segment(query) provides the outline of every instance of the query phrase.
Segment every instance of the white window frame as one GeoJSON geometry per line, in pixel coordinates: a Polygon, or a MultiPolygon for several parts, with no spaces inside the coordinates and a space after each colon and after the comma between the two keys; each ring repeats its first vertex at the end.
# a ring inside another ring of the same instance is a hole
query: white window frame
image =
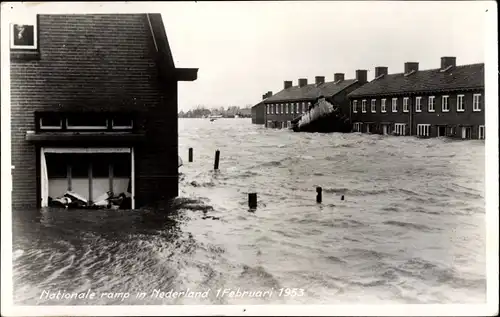
{"type": "Polygon", "coordinates": [[[131,159],[131,197],[132,203],[131,208],[135,210],[135,154],[134,147],[101,148],[63,148],[42,147],[40,150],[40,168],[42,177],[41,178],[40,190],[41,194],[41,207],[47,207],[48,203],[49,185],[47,173],[47,167],[45,157],[45,153],[130,153],[131,159]]]}
{"type": "Polygon", "coordinates": [[[357,109],[357,100],[353,100],[352,103],[352,105],[353,113],[357,113],[358,112],[357,109]]]}
{"type": "Polygon", "coordinates": [[[280,110],[280,114],[283,114],[284,112],[284,104],[282,103],[283,104],[279,104],[281,105],[280,110]]]}
{"type": "Polygon", "coordinates": [[[397,98],[392,98],[392,112],[397,112],[397,98]]]}
{"type": "Polygon", "coordinates": [[[421,102],[422,98],[423,97],[418,96],[416,97],[415,112],[422,112],[421,102]]]}
{"type": "Polygon", "coordinates": [[[371,113],[376,113],[376,99],[371,99],[371,113]]]}
{"type": "Polygon", "coordinates": [[[365,99],[363,100],[362,101],[362,113],[366,113],[366,99],[365,99]]]}
{"type": "Polygon", "coordinates": [[[306,105],[305,102],[302,102],[302,113],[305,113],[306,106],[304,105],[306,105]]]}
{"type": "Polygon", "coordinates": [[[355,122],[354,125],[354,131],[357,132],[362,132],[362,123],[360,122],[355,122]]]}
{"type": "Polygon", "coordinates": [[[62,129],[62,119],[59,119],[60,124],[58,125],[60,126],[55,126],[43,125],[43,118],[40,118],[39,121],[39,125],[41,130],[50,129],[62,129]]]}
{"type": "Polygon", "coordinates": [[[402,123],[395,123],[394,126],[394,131],[398,134],[396,135],[405,136],[406,134],[406,124],[402,123]]]}
{"type": "Polygon", "coordinates": [[[449,112],[450,109],[449,104],[449,95],[443,95],[442,98],[442,112],[449,112]],[[446,104],[446,108],[445,110],[445,106],[446,104]]]}
{"type": "Polygon", "coordinates": [[[403,112],[405,113],[409,112],[409,97],[404,97],[403,100],[403,112]]]}
{"type": "Polygon", "coordinates": [[[76,130],[80,129],[91,130],[98,130],[107,129],[108,127],[108,119],[104,119],[106,120],[106,125],[102,126],[75,126],[77,125],[70,126],[69,123],[69,118],[66,118],[66,128],[69,130],[76,130]]]}
{"type": "Polygon", "coordinates": [[[429,96],[428,99],[428,112],[435,112],[435,96],[429,96]],[[432,104],[432,109],[431,107],[432,104]]]}
{"type": "Polygon", "coordinates": [[[429,137],[430,135],[430,124],[418,124],[417,127],[417,136],[424,137],[429,137]]]}
{"type": "Polygon", "coordinates": [[[382,113],[386,113],[387,112],[386,109],[386,99],[384,98],[382,99],[381,100],[381,111],[382,113]]]}
{"type": "Polygon", "coordinates": [[[35,22],[25,23],[27,24],[21,23],[11,23],[9,28],[10,34],[10,48],[13,49],[34,50],[38,49],[38,38],[37,21],[33,21],[35,22]],[[17,25],[25,25],[32,26],[33,28],[33,45],[14,45],[14,26],[17,25]]]}
{"type": "Polygon", "coordinates": [[[111,120],[111,128],[114,130],[119,130],[132,129],[133,127],[133,121],[131,118],[130,121],[131,124],[126,126],[118,126],[120,125],[115,126],[114,124],[114,120],[112,118],[111,120]]]}
{"type": "Polygon", "coordinates": [[[480,112],[481,110],[481,97],[482,97],[480,93],[478,94],[473,94],[473,111],[476,112],[480,112]]]}
{"type": "Polygon", "coordinates": [[[267,113],[268,114],[270,114],[270,105],[266,105],[267,113]]]}
{"type": "Polygon", "coordinates": [[[479,125],[478,130],[478,139],[485,139],[485,125],[479,125]]]}
{"type": "Polygon", "coordinates": [[[288,114],[289,112],[289,103],[286,103],[285,110],[285,114],[288,114]]]}
{"type": "Polygon", "coordinates": [[[457,94],[457,112],[465,112],[465,99],[463,94],[459,94],[458,96],[457,94]],[[462,107],[459,107],[460,106],[462,107]]]}
{"type": "Polygon", "coordinates": [[[274,114],[274,108],[273,104],[270,104],[270,108],[271,114],[274,114]]]}

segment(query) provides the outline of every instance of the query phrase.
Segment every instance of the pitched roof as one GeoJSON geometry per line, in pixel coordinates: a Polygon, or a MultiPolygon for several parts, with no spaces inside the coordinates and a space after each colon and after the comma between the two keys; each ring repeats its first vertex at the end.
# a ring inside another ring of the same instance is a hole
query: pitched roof
{"type": "Polygon", "coordinates": [[[484,88],[484,63],[456,66],[451,68],[446,71],[442,71],[439,69],[434,69],[419,71],[406,76],[402,73],[392,74],[385,75],[362,86],[350,93],[348,97],[353,97],[379,95],[386,95],[403,93],[429,92],[463,90],[467,89],[484,88]]]}
{"type": "Polygon", "coordinates": [[[262,101],[261,101],[250,108],[253,108],[263,105],[264,101],[263,99],[262,101]]]}
{"type": "Polygon", "coordinates": [[[306,100],[313,100],[321,95],[326,96],[332,96],[340,92],[357,81],[356,79],[349,79],[338,82],[327,82],[319,85],[313,84],[306,85],[302,87],[297,86],[293,86],[289,88],[282,90],[276,94],[268,98],[264,101],[265,103],[283,101],[306,100]]]}

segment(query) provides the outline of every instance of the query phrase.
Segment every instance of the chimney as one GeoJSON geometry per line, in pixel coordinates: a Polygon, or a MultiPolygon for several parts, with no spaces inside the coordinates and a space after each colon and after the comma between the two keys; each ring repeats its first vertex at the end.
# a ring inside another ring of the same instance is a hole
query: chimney
{"type": "Polygon", "coordinates": [[[375,67],[375,78],[377,78],[383,75],[387,75],[388,73],[388,67],[382,66],[377,66],[379,67],[375,67]]]}
{"type": "Polygon", "coordinates": [[[265,100],[267,98],[265,93],[263,96],[262,94],[262,99],[265,100]]]}
{"type": "Polygon", "coordinates": [[[268,91],[267,94],[267,98],[271,97],[272,95],[272,91],[268,91]]]}
{"type": "Polygon", "coordinates": [[[419,63],[417,62],[406,62],[404,65],[404,73],[407,74],[411,73],[413,71],[417,72],[418,71],[418,67],[419,63]]]}
{"type": "Polygon", "coordinates": [[[455,67],[456,65],[456,57],[441,57],[441,70],[446,69],[449,67],[455,67]]]}
{"type": "Polygon", "coordinates": [[[307,78],[301,78],[297,81],[299,82],[299,87],[303,87],[306,86],[308,81],[307,78]]]}
{"type": "Polygon", "coordinates": [[[324,83],[325,81],[325,77],[323,76],[315,76],[315,84],[319,85],[324,83]]]}
{"type": "Polygon", "coordinates": [[[292,81],[284,81],[284,89],[288,89],[288,88],[292,87],[292,81]]]}
{"type": "Polygon", "coordinates": [[[344,80],[344,73],[335,73],[334,76],[334,82],[339,82],[344,80]]]}
{"type": "Polygon", "coordinates": [[[361,83],[366,83],[367,81],[367,70],[356,70],[356,79],[361,83]]]}

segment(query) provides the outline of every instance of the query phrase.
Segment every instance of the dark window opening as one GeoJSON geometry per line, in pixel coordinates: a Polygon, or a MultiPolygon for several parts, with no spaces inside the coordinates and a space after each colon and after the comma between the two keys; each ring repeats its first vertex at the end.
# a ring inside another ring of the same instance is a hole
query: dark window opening
{"type": "Polygon", "coordinates": [[[92,154],[91,162],[92,164],[92,176],[95,178],[107,178],[110,176],[109,171],[110,159],[110,155],[108,154],[92,154]]]}
{"type": "Polygon", "coordinates": [[[70,129],[80,128],[89,129],[107,129],[108,122],[107,118],[101,115],[95,114],[81,113],[83,114],[75,114],[67,116],[67,128],[70,129]]]}
{"type": "Polygon", "coordinates": [[[59,115],[55,114],[45,114],[39,118],[39,125],[40,129],[62,129],[63,125],[62,124],[62,119],[59,115]]]}
{"type": "Polygon", "coordinates": [[[117,154],[113,156],[113,176],[116,177],[130,177],[131,175],[131,166],[130,155],[117,154]]]}
{"type": "Polygon", "coordinates": [[[88,158],[88,154],[70,154],[72,155],[68,155],[68,161],[71,166],[71,170],[72,178],[87,178],[89,175],[89,167],[90,163],[88,158]]]}
{"type": "Polygon", "coordinates": [[[48,178],[67,178],[67,170],[68,172],[67,163],[67,157],[63,154],[46,153],[45,155],[47,170],[48,178]]]}
{"type": "Polygon", "coordinates": [[[112,128],[115,129],[132,129],[133,127],[133,122],[132,118],[125,116],[114,116],[112,120],[112,128]]]}

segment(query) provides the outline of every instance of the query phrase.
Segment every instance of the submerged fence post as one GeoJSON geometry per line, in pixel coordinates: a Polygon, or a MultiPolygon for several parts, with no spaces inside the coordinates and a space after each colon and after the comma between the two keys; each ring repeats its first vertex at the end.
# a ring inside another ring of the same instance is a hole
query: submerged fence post
{"type": "Polygon", "coordinates": [[[189,156],[188,154],[189,158],[189,162],[193,162],[193,148],[189,148],[189,156]]]}
{"type": "Polygon", "coordinates": [[[215,155],[214,170],[218,170],[219,166],[220,151],[218,150],[216,150],[215,155]]]}
{"type": "Polygon", "coordinates": [[[342,195],[341,198],[342,202],[344,199],[344,195],[342,195]]]}
{"type": "Polygon", "coordinates": [[[257,193],[249,193],[248,196],[248,202],[249,208],[253,209],[257,208],[257,193]]]}
{"type": "Polygon", "coordinates": [[[322,189],[321,187],[317,187],[316,189],[317,193],[317,195],[316,199],[317,203],[321,203],[322,201],[322,189]]]}

